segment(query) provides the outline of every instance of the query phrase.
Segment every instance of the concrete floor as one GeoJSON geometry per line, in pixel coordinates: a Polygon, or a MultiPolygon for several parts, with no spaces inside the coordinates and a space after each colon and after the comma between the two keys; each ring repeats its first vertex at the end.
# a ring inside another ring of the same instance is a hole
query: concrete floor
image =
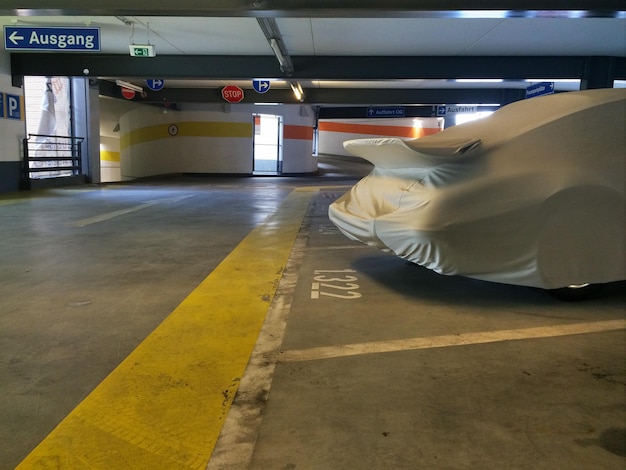
{"type": "Polygon", "coordinates": [[[223,469],[460,469],[464,468],[567,469],[622,469],[626,467],[625,282],[609,285],[600,299],[576,303],[558,301],[539,290],[441,276],[340,236],[326,216],[327,206],[368,169],[324,159],[320,178],[173,178],[124,184],[41,191],[0,196],[0,407],[0,469],[12,469],[100,382],[222,261],[254,227],[262,222],[296,186],[321,186],[312,203],[268,317],[268,330],[261,334],[257,359],[251,361],[248,373],[265,375],[254,400],[245,400],[253,385],[242,384],[208,468],[223,469]],[[255,419],[240,419],[243,410],[255,419]]]}

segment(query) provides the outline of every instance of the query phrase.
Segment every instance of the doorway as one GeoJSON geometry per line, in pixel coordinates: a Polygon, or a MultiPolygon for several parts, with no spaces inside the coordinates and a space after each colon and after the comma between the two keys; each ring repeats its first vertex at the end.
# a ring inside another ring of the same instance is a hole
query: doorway
{"type": "Polygon", "coordinates": [[[258,175],[279,175],[282,171],[282,163],[283,157],[282,153],[283,133],[283,116],[278,115],[260,114],[253,114],[254,124],[253,155],[253,174],[258,175]]]}

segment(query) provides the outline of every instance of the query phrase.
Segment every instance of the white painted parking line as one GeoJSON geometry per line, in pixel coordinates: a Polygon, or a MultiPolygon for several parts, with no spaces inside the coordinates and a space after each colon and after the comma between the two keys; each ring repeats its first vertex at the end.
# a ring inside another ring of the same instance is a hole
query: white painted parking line
{"type": "Polygon", "coordinates": [[[611,320],[605,321],[520,329],[455,334],[421,338],[413,338],[352,344],[285,351],[281,352],[276,360],[281,363],[291,363],[368,354],[373,354],[435,348],[470,345],[529,339],[537,339],[612,331],[626,329],[626,320],[611,320]]]}
{"type": "Polygon", "coordinates": [[[141,204],[120,210],[110,212],[96,216],[79,220],[70,225],[74,227],[82,227],[112,219],[119,216],[138,211],[157,204],[164,203],[171,203],[178,202],[192,196],[193,195],[184,195],[186,196],[181,196],[151,200],[141,204]]]}

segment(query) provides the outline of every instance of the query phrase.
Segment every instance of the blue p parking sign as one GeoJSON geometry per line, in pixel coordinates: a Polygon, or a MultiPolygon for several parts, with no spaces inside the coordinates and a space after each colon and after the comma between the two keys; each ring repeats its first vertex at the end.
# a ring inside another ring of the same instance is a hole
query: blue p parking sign
{"type": "Polygon", "coordinates": [[[6,118],[21,120],[21,97],[18,95],[5,94],[6,102],[5,106],[6,108],[6,118]]]}

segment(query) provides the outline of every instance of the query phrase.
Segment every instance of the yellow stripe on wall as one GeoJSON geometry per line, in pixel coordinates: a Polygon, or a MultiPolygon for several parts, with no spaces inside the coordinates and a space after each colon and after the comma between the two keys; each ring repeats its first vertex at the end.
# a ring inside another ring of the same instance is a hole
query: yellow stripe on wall
{"type": "Polygon", "coordinates": [[[120,152],[101,150],[100,153],[100,161],[120,162],[120,152]]]}
{"type": "Polygon", "coordinates": [[[277,212],[252,231],[228,257],[89,395],[73,410],[19,466],[19,470],[46,468],[81,470],[106,469],[205,469],[255,344],[314,191],[302,189],[293,191],[277,212]]]}
{"type": "Polygon", "coordinates": [[[124,149],[132,145],[163,139],[177,137],[215,137],[238,138],[252,138],[253,132],[253,127],[252,123],[235,122],[210,122],[188,121],[186,122],[160,124],[137,129],[129,132],[122,135],[120,141],[120,148],[124,149]],[[178,128],[178,132],[173,136],[168,132],[168,128],[174,123],[178,128]]]}

